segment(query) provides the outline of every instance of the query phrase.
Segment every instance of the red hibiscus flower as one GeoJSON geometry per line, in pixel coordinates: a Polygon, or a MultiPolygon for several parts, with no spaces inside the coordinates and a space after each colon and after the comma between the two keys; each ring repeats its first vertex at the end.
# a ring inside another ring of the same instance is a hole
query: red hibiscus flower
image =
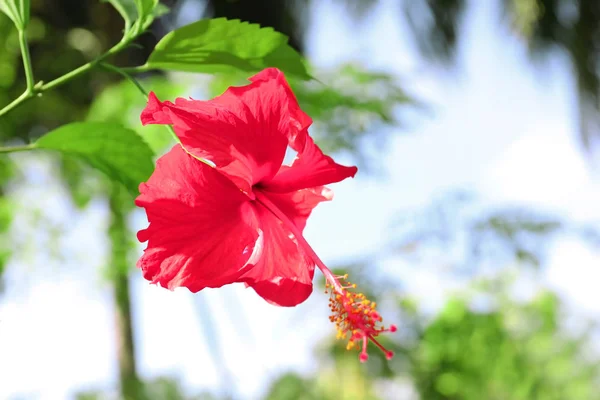
{"type": "Polygon", "coordinates": [[[145,208],[150,226],[138,233],[138,240],[149,243],[138,263],[145,278],[166,288],[186,287],[193,292],[237,282],[244,283],[266,300],[279,306],[294,306],[304,301],[311,293],[315,264],[324,273],[331,291],[332,321],[336,322],[340,336],[350,335],[349,347],[353,347],[356,340],[363,340],[361,361],[367,360],[366,345],[370,339],[390,356],[374,337],[388,329],[380,326],[381,318],[375,309],[375,305],[339,282],[343,277],[334,276],[303,238],[302,233],[312,209],[320,202],[332,200],[332,192],[324,186],[355,175],[357,168],[339,165],[323,153],[307,133],[312,120],[300,108],[282,73],[278,69],[270,68],[252,77],[249,85],[229,88],[224,94],[210,101],[183,99],[160,102],[152,92],[141,116],[142,124],[171,124],[181,142],[158,160],[156,170],[146,183],[142,183],[136,205],[145,208]],[[298,153],[291,166],[282,165],[288,147],[298,153]]]}

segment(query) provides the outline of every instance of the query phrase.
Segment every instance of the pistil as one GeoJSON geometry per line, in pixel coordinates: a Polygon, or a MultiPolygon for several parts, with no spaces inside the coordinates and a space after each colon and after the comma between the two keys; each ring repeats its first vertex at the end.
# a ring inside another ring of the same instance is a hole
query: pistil
{"type": "Polygon", "coordinates": [[[331,312],[330,321],[336,324],[338,339],[348,339],[346,349],[350,350],[359,347],[361,351],[359,356],[360,362],[366,362],[368,358],[367,347],[369,341],[373,342],[385,355],[388,360],[392,358],[394,353],[386,349],[376,338],[379,334],[386,332],[395,332],[397,329],[395,325],[391,325],[387,328],[382,325],[382,318],[376,309],[376,303],[368,300],[364,294],[353,292],[357,285],[347,281],[348,275],[336,276],[323,262],[304,238],[301,232],[289,218],[259,190],[256,190],[256,200],[282,221],[294,236],[300,246],[313,261],[326,278],[326,293],[330,293],[329,306],[331,312]],[[361,342],[361,346],[356,346],[361,342]]]}

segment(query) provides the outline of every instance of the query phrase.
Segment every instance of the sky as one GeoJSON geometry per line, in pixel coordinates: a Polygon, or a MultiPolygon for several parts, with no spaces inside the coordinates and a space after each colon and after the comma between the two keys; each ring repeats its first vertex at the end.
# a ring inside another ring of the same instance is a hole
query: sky
{"type": "MultiPolygon", "coordinates": [[[[584,159],[576,137],[575,108],[568,60],[558,54],[542,72],[529,63],[522,41],[499,26],[495,1],[480,1],[469,13],[464,42],[459,48],[458,66],[452,74],[416,58],[406,30],[395,20],[392,0],[385,1],[359,24],[345,17],[336,1],[326,0],[312,11],[307,55],[317,67],[327,68],[349,61],[395,73],[403,84],[430,105],[433,113],[410,113],[403,128],[394,134],[386,150],[376,157],[386,174],[378,176],[360,172],[355,179],[333,185],[335,200],[316,208],[304,235],[324,261],[330,265],[378,252],[388,241],[390,221],[396,216],[430,204],[449,191],[462,187],[475,191],[483,203],[492,205],[526,204],[579,221],[600,220],[600,183],[584,159]]],[[[45,158],[26,158],[28,185],[15,189],[21,211],[13,235],[21,253],[34,255],[16,257],[8,272],[9,285],[0,306],[0,398],[62,399],[76,390],[103,388],[116,384],[109,287],[97,272],[106,260],[106,228],[108,211],[101,200],[82,213],[70,207],[45,158]],[[31,235],[37,218],[45,218],[65,235],[31,235]],[[62,260],[28,249],[50,248],[56,243],[66,256],[62,260]],[[40,213],[24,212],[33,204],[40,213]]],[[[133,281],[134,305],[139,369],[144,379],[164,375],[177,376],[188,390],[222,390],[224,381],[214,357],[231,373],[233,394],[243,391],[247,399],[258,399],[271,378],[288,369],[309,373],[318,367],[311,349],[316,342],[335,333],[327,318],[327,298],[317,290],[306,303],[292,309],[272,307],[248,289],[235,285],[191,295],[185,290],[168,291],[148,284],[139,277],[133,281]]],[[[543,281],[562,295],[571,308],[592,318],[600,318],[600,308],[593,283],[598,281],[600,252],[571,237],[557,241],[551,250],[543,281]]],[[[397,259],[380,264],[379,269],[421,300],[432,312],[442,305],[447,295],[460,288],[462,283],[428,265],[414,265],[397,259]]],[[[138,213],[130,220],[136,230],[145,227],[144,213],[138,213]]]]}

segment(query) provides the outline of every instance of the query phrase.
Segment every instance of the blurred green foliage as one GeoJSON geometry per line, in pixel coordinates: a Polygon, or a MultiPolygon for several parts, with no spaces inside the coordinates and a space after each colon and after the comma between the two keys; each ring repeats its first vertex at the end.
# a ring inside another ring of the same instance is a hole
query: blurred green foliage
{"type": "Polygon", "coordinates": [[[386,142],[385,127],[400,128],[399,111],[407,107],[421,107],[414,98],[403,89],[399,80],[389,73],[367,70],[354,64],[345,64],[331,70],[320,72],[319,79],[326,84],[318,82],[299,83],[293,86],[299,102],[303,108],[315,121],[313,132],[322,147],[328,151],[348,151],[364,161],[370,161],[364,150],[367,144],[365,138],[381,152],[386,142]]]}
{"type": "MultiPolygon", "coordinates": [[[[209,393],[200,393],[192,395],[186,394],[180,383],[175,379],[168,377],[158,377],[144,383],[143,391],[152,394],[147,397],[151,400],[231,400],[226,398],[215,396],[209,393]]],[[[78,400],[107,400],[115,398],[109,392],[105,392],[100,390],[94,391],[83,391],[76,394],[75,397],[78,400]]]]}
{"type": "Polygon", "coordinates": [[[490,312],[476,312],[465,299],[455,298],[450,300],[439,314],[423,331],[417,344],[411,350],[412,375],[422,399],[462,399],[466,400],[489,399],[509,399],[513,400],[548,399],[592,400],[600,398],[600,388],[598,379],[600,370],[600,357],[587,357],[591,348],[586,336],[565,332],[560,325],[559,299],[551,292],[543,292],[530,302],[521,304],[503,299],[501,306],[490,312]]]}

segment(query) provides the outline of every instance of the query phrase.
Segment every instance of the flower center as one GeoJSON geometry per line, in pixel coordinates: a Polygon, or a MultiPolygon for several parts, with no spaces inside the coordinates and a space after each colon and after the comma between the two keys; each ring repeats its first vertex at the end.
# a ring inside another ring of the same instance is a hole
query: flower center
{"type": "Polygon", "coordinates": [[[338,339],[348,339],[347,349],[350,350],[356,347],[358,342],[362,342],[360,347],[361,351],[359,356],[360,362],[366,362],[368,358],[367,347],[369,341],[373,342],[378,348],[382,350],[389,361],[395,353],[386,349],[375,337],[384,332],[394,332],[398,329],[394,324],[386,328],[382,325],[382,318],[376,309],[376,303],[369,300],[361,293],[355,293],[349,289],[356,289],[356,285],[349,282],[344,286],[341,281],[347,281],[347,274],[343,276],[335,276],[332,272],[323,262],[304,238],[302,234],[293,222],[274,204],[260,191],[256,191],[256,199],[285,224],[294,236],[300,246],[319,268],[326,278],[326,293],[330,293],[329,306],[331,312],[330,321],[336,323],[338,339]]]}

